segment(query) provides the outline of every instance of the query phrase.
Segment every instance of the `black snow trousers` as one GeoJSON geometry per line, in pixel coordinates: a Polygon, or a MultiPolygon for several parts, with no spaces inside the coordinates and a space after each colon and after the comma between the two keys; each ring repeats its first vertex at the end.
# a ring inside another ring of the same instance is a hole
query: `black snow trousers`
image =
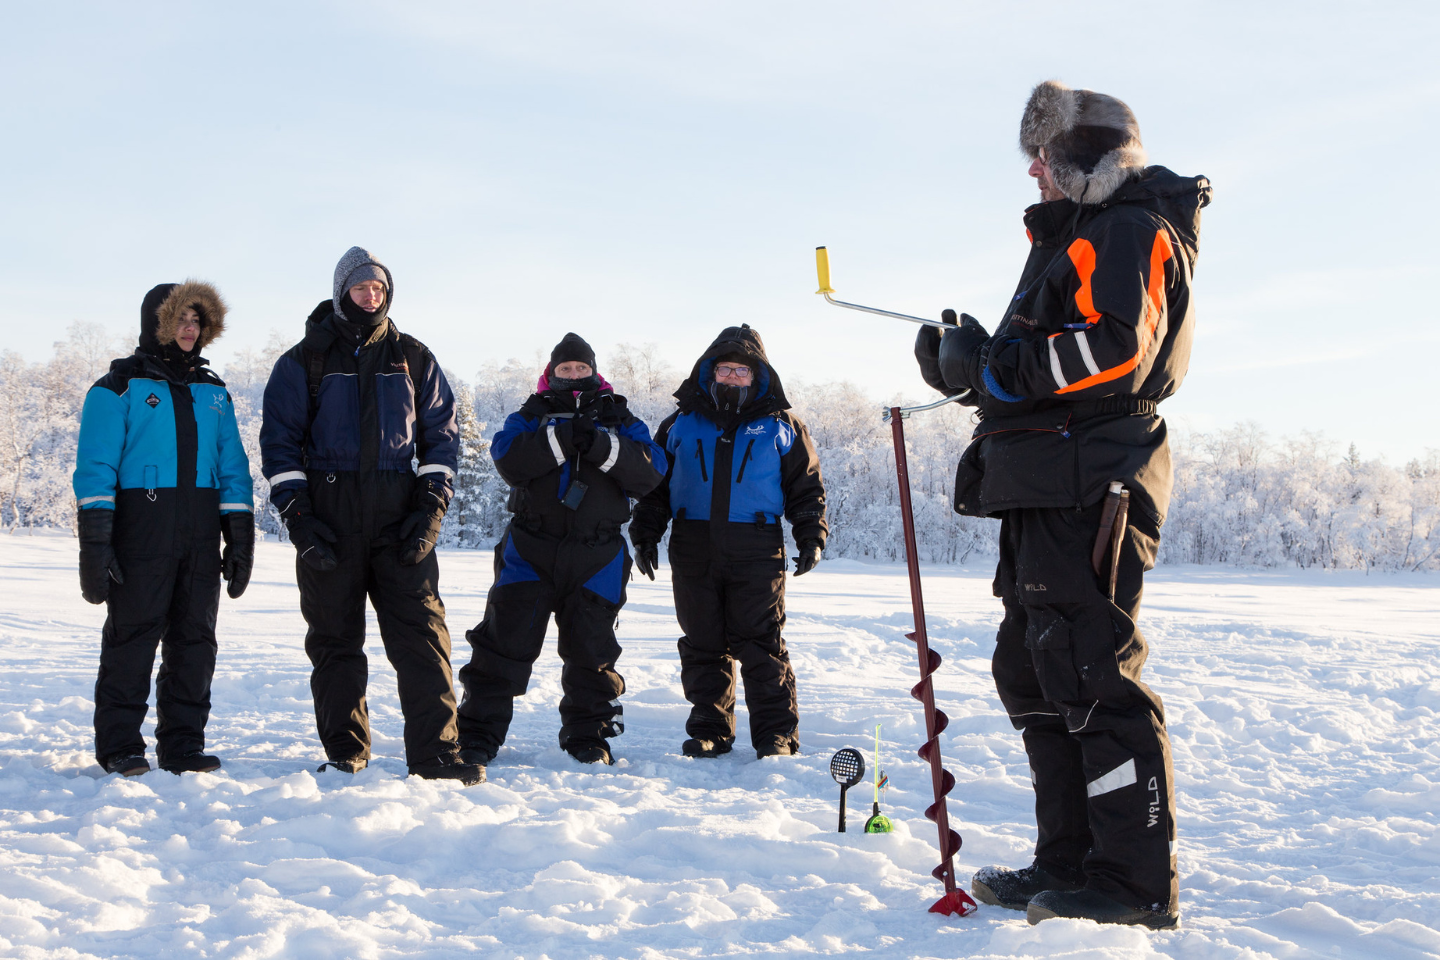
{"type": "Polygon", "coordinates": [[[471,661],[459,671],[464,693],[459,710],[460,740],[495,754],[505,739],[513,717],[514,698],[525,695],[552,613],[557,625],[559,655],[562,661],[559,744],[564,750],[599,744],[624,732],[622,696],[626,685],[615,667],[622,650],[615,634],[616,619],[625,602],[632,561],[618,530],[591,539],[577,534],[557,538],[511,523],[495,550],[494,577],[482,621],[466,635],[473,648],[471,661]]]}
{"type": "Polygon", "coordinates": [[[122,490],[117,497],[115,551],[126,582],[110,584],[95,693],[95,756],[103,764],[109,757],[145,754],[145,742],[140,729],[146,715],[157,646],[162,654],[156,686],[156,756],[161,765],[205,747],[204,731],[211,708],[210,694],[217,653],[216,626],[221,578],[218,496],[212,490],[150,490],[122,490]],[[193,511],[193,522],[190,500],[202,501],[193,511]]]}
{"type": "Polygon", "coordinates": [[[1000,558],[993,589],[1006,609],[993,659],[993,672],[1001,701],[1023,738],[1032,769],[1038,830],[1036,861],[1051,873],[1078,882],[1133,907],[1178,909],[1172,760],[1161,699],[1139,680],[1148,650],[1137,625],[1144,572],[1153,567],[1160,530],[1141,510],[1133,510],[1122,542],[1115,601],[1108,600],[1108,560],[1103,583],[1092,570],[1090,558],[1100,520],[1101,504],[1082,510],[1051,508],[1010,509],[1001,515],[1000,558]]]}
{"type": "Polygon", "coordinates": [[[685,730],[695,739],[736,738],[736,663],[743,683],[752,744],[759,753],[769,755],[773,746],[788,745],[793,752],[799,749],[796,681],[782,634],[785,621],[785,565],[782,533],[778,522],[757,530],[756,525],[726,524],[743,530],[744,550],[712,550],[709,522],[679,520],[674,524],[669,551],[677,619],[684,634],[678,641],[683,693],[692,706],[685,730]],[[748,559],[729,559],[723,554],[740,552],[748,559]]]}
{"type": "Polygon", "coordinates": [[[414,566],[401,563],[402,544],[396,532],[407,513],[414,476],[408,472],[378,471],[364,474],[312,472],[309,487],[316,514],[338,535],[334,550],[339,564],[334,570],[321,572],[297,557],[296,566],[303,615],[309,627],[304,645],[312,666],[311,685],[319,736],[329,760],[370,759],[371,737],[367,707],[368,660],[364,649],[366,632],[365,605],[367,597],[374,608],[385,652],[396,672],[407,762],[412,765],[457,752],[458,745],[449,634],[438,589],[438,560],[434,550],[414,566]]]}

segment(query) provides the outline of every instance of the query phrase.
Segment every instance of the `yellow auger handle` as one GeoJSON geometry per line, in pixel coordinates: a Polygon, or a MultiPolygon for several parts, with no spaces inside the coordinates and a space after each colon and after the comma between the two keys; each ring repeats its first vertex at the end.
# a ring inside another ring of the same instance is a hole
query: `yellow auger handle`
{"type": "Polygon", "coordinates": [[[833,294],[834,291],[830,283],[830,273],[827,248],[819,245],[816,249],[816,261],[817,275],[819,282],[819,289],[815,292],[819,294],[833,294]]]}

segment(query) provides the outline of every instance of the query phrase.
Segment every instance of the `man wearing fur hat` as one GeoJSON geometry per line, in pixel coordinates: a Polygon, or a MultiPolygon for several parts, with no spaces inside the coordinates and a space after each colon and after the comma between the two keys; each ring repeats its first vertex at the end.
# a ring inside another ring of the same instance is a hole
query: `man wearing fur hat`
{"type": "Polygon", "coordinates": [[[1152,568],[1172,483],[1165,424],[1155,406],[1177,390],[1187,369],[1195,321],[1190,289],[1202,209],[1212,197],[1208,181],[1148,165],[1134,113],[1114,97],[1049,81],[1035,88],[1023,116],[1020,139],[1042,196],[1024,215],[1030,251],[1016,291],[993,335],[969,316],[942,335],[928,326],[917,338],[916,355],[926,382],[948,394],[968,388],[980,420],[956,473],[956,511],[1002,519],[995,592],[1005,605],[992,666],[1001,700],[1024,741],[1034,781],[1038,838],[1033,864],[1018,871],[989,866],[976,873],[971,888],[981,901],[1026,911],[1031,923],[1056,916],[1165,928],[1178,923],[1173,770],[1161,699],[1140,680],[1147,645],[1137,626],[1143,573],[1152,568]],[[1107,491],[1129,496],[1128,518],[1106,509],[1107,491]]]}
{"type": "Polygon", "coordinates": [[[577,334],[568,332],[555,347],[533,394],[505,422],[492,441],[490,454],[511,490],[508,506],[514,516],[495,549],[494,577],[482,621],[466,635],[473,648],[472,660],[459,673],[466,692],[459,709],[463,759],[489,765],[505,740],[512,719],[514,698],[524,695],[552,613],[558,627],[558,651],[562,659],[559,746],[583,764],[611,764],[615,761],[607,741],[623,733],[623,679],[615,667],[621,651],[613,628],[625,602],[631,562],[620,530],[630,516],[630,500],[647,494],[662,478],[666,458],[645,427],[598,372],[593,348],[577,334]]]}
{"type": "Polygon", "coordinates": [[[249,582],[254,550],[252,482],[229,394],[199,352],[223,333],[226,306],[213,285],[192,280],[155,286],[142,301],[139,344],[133,356],[117,360],[87,394],[82,415],[73,483],[79,506],[80,580],[86,601],[107,604],[95,693],[95,756],[106,771],[132,777],[149,771],[142,732],[157,644],[163,656],[156,687],[156,754],[161,768],[173,773],[214,771],[221,761],[203,751],[217,647],[215,632],[221,579],[229,581],[228,596],[238,599],[249,582]]]}
{"type": "Polygon", "coordinates": [[[371,742],[366,702],[365,605],[367,596],[375,610],[387,656],[396,669],[409,773],[424,778],[482,782],[484,769],[459,760],[449,638],[438,588],[438,561],[433,550],[451,494],[459,447],[453,396],[438,361],[420,341],[398,331],[389,316],[395,286],[389,269],[363,248],[353,247],[340,259],[334,273],[331,297],[321,302],[307,319],[305,339],[278,359],[266,388],[260,441],[264,473],[297,553],[296,569],[303,615],[309,627],[304,645],[313,667],[311,683],[320,738],[328,759],[319,769],[355,773],[369,763],[371,742]]]}

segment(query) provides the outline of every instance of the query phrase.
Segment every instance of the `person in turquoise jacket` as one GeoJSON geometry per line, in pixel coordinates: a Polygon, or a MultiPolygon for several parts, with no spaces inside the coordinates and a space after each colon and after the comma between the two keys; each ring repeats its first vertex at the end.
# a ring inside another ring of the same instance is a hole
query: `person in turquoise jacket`
{"type": "Polygon", "coordinates": [[[95,694],[95,757],[106,771],[132,777],[150,770],[140,729],[147,712],[152,669],[158,646],[162,656],[156,687],[156,752],[160,768],[173,773],[213,771],[221,762],[203,751],[217,647],[215,631],[222,575],[231,598],[239,598],[249,581],[254,553],[252,480],[229,393],[199,352],[223,333],[226,306],[213,285],[192,280],[155,286],[142,301],[140,342],[133,355],[113,361],[109,372],[90,388],[83,407],[73,485],[78,502],[81,593],[88,602],[107,605],[95,694]]]}

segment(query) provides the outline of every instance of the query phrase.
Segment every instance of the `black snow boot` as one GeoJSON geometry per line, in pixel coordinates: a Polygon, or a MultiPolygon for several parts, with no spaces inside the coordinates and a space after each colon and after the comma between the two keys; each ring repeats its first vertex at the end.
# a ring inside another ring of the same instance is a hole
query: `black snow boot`
{"type": "Polygon", "coordinates": [[[478,765],[484,767],[490,765],[496,755],[496,751],[482,743],[469,741],[462,739],[459,754],[461,760],[466,763],[478,765]]]}
{"type": "Polygon", "coordinates": [[[119,754],[106,759],[103,766],[107,773],[114,773],[126,777],[138,776],[148,772],[152,769],[144,756],[119,754]]]}
{"type": "Polygon", "coordinates": [[[417,764],[408,765],[408,774],[429,780],[456,780],[467,786],[480,784],[486,781],[485,766],[465,762],[455,755],[445,755],[417,764]]]}
{"type": "Polygon", "coordinates": [[[1138,925],[1157,930],[1177,929],[1179,925],[1179,912],[1167,906],[1157,904],[1150,907],[1129,907],[1099,892],[1087,889],[1070,891],[1050,890],[1037,893],[1029,903],[1026,919],[1031,926],[1049,918],[1065,918],[1086,919],[1103,924],[1138,925]]]}
{"type": "Polygon", "coordinates": [[[598,764],[613,765],[615,761],[607,745],[602,741],[581,740],[569,742],[562,748],[581,764],[598,764]]]}
{"type": "Polygon", "coordinates": [[[221,762],[218,757],[207,755],[200,751],[193,751],[161,764],[161,769],[176,775],[191,772],[199,773],[204,772],[212,772],[221,768],[221,762]]]}
{"type": "Polygon", "coordinates": [[[782,738],[771,742],[762,743],[756,747],[757,760],[773,756],[786,756],[799,755],[799,745],[797,740],[786,738],[782,738]]]}
{"type": "Polygon", "coordinates": [[[1077,891],[1083,889],[1083,883],[1071,882],[1047,872],[1037,863],[1017,871],[995,866],[983,867],[974,874],[971,884],[971,892],[979,902],[1017,910],[1025,910],[1035,896],[1045,891],[1077,891]]]}
{"type": "Polygon", "coordinates": [[[682,752],[684,756],[696,758],[715,758],[731,752],[734,738],[722,737],[714,739],[687,739],[682,746],[682,752]]]}
{"type": "Polygon", "coordinates": [[[324,762],[316,769],[315,773],[321,773],[332,770],[352,775],[361,771],[369,764],[365,758],[351,758],[353,759],[331,760],[324,762]]]}

